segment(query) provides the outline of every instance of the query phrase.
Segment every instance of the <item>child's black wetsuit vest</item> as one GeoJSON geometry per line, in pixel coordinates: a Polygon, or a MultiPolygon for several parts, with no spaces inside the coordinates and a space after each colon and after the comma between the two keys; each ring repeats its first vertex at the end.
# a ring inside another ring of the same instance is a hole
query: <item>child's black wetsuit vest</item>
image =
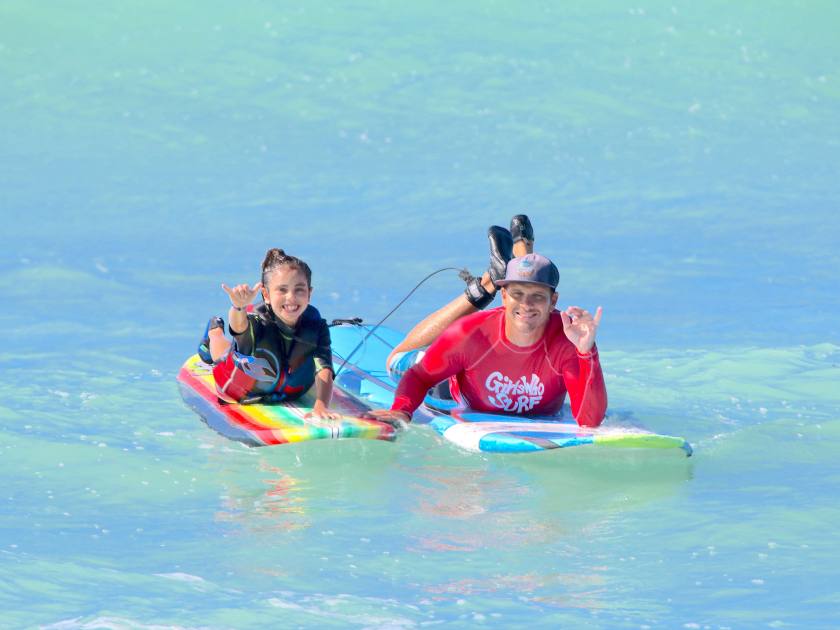
{"type": "Polygon", "coordinates": [[[266,399],[285,400],[295,399],[303,394],[313,385],[316,373],[323,369],[332,369],[331,341],[328,325],[314,306],[308,305],[295,326],[290,327],[278,319],[267,304],[259,304],[248,316],[248,328],[240,334],[230,333],[234,336],[236,352],[266,360],[276,371],[277,380],[270,389],[265,390],[265,385],[260,385],[260,390],[251,392],[256,395],[264,394],[266,399]]]}

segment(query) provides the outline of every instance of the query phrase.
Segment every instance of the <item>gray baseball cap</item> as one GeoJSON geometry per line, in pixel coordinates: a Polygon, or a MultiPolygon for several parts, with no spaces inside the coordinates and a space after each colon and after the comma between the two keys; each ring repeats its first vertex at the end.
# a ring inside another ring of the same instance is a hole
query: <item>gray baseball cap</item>
{"type": "Polygon", "coordinates": [[[539,254],[534,253],[512,259],[507,263],[505,278],[496,282],[497,286],[504,286],[510,283],[531,283],[545,285],[555,291],[559,281],[559,272],[556,266],[547,258],[539,254]]]}

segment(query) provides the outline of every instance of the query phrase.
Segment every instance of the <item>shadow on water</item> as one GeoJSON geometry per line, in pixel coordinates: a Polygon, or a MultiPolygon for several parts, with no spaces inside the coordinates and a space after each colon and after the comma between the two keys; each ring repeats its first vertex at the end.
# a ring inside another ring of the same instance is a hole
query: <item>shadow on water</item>
{"type": "Polygon", "coordinates": [[[621,449],[572,449],[525,455],[470,454],[445,442],[429,430],[415,431],[403,445],[404,450],[391,475],[400,488],[403,518],[416,524],[412,547],[417,550],[440,552],[474,551],[502,546],[512,549],[548,544],[566,536],[574,537],[616,511],[634,510],[676,496],[692,476],[692,462],[676,452],[644,453],[621,449]]]}
{"type": "Polygon", "coordinates": [[[319,519],[356,511],[360,508],[373,512],[387,492],[389,471],[399,453],[393,444],[374,440],[324,440],[270,447],[250,448],[237,445],[212,451],[207,466],[216,470],[221,494],[215,521],[256,533],[268,533],[306,529],[319,519]]]}
{"type": "Polygon", "coordinates": [[[621,449],[582,447],[540,452],[525,457],[505,456],[494,462],[496,466],[518,469],[542,489],[544,496],[543,506],[585,506],[596,509],[618,499],[628,508],[675,495],[693,476],[693,458],[686,457],[684,452],[678,449],[659,450],[653,449],[621,449]]]}

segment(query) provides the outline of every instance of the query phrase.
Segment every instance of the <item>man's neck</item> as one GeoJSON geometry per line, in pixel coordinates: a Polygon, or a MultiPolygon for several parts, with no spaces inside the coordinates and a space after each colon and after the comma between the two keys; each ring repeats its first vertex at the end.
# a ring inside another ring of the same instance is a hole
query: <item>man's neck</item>
{"type": "Polygon", "coordinates": [[[505,323],[505,334],[509,342],[516,346],[525,347],[535,344],[543,337],[546,328],[546,324],[536,329],[525,332],[517,330],[506,320],[505,323]]]}

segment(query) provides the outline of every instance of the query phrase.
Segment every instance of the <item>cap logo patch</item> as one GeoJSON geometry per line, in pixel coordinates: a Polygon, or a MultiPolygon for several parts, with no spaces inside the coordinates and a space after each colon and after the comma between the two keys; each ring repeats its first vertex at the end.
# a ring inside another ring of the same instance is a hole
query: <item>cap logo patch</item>
{"type": "Polygon", "coordinates": [[[535,272],[534,265],[533,261],[526,258],[520,261],[518,271],[520,276],[525,277],[529,277],[533,276],[535,272]]]}

